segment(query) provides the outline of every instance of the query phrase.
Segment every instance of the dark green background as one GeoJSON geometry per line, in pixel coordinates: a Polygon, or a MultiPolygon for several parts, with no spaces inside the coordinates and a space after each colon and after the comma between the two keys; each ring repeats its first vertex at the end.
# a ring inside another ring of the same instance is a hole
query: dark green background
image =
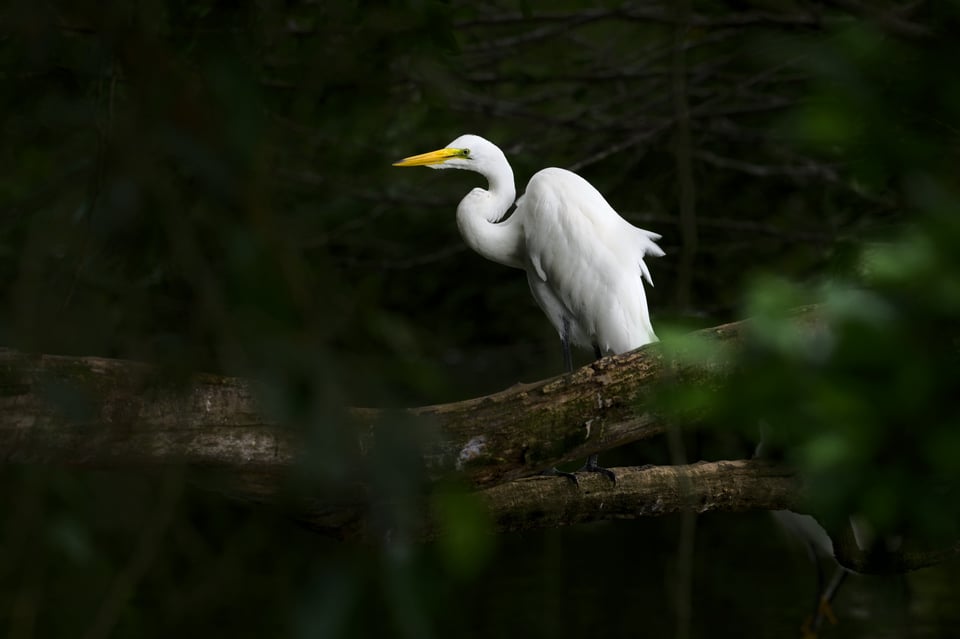
{"type": "MultiPolygon", "coordinates": [[[[741,381],[712,398],[666,395],[681,406],[708,401],[707,434],[684,438],[685,458],[748,455],[760,420],[774,425],[772,438],[808,475],[825,522],[863,511],[882,529],[950,539],[960,520],[955,493],[960,445],[954,398],[960,283],[957,171],[960,92],[949,62],[960,58],[957,3],[732,1],[679,3],[251,2],[8,3],[0,21],[0,345],[29,351],[128,358],[155,363],[174,378],[199,370],[257,378],[278,416],[312,434],[315,446],[299,490],[330,491],[359,475],[399,506],[377,515],[393,541],[365,546],[333,542],[301,528],[280,509],[236,503],[194,487],[193,476],[175,469],[158,476],[7,467],[0,471],[0,629],[10,637],[287,636],[680,636],[689,621],[690,636],[795,636],[812,600],[813,569],[764,513],[702,517],[692,549],[678,547],[681,519],[611,523],[492,538],[472,501],[455,493],[423,505],[415,496],[422,480],[409,443],[400,442],[366,468],[350,468],[339,453],[338,408],[351,405],[415,405],[462,399],[561,372],[558,338],[531,299],[523,274],[485,261],[464,247],[453,220],[456,203],[481,180],[473,174],[391,168],[397,158],[441,147],[463,132],[480,133],[506,150],[521,186],[542,166],[572,167],[593,183],[628,221],[662,234],[666,257],[649,262],[656,286],[648,292],[655,327],[663,338],[748,315],[763,317],[741,381]],[[834,340],[819,350],[789,337],[781,309],[824,301],[834,340]],[[435,545],[408,544],[402,534],[426,509],[440,514],[449,533],[435,545]],[[689,613],[678,598],[678,558],[692,560],[689,613]]],[[[855,578],[837,601],[841,624],[827,636],[950,636],[958,618],[951,602],[956,563],[899,578],[855,578]]],[[[664,463],[678,452],[659,442],[607,455],[607,464],[664,463]]]]}

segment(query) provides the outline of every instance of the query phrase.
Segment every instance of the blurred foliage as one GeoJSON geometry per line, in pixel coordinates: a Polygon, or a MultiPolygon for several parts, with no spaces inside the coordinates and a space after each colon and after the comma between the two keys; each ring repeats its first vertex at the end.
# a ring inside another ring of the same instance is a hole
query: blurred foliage
{"type": "MultiPolygon", "coordinates": [[[[781,125],[802,146],[843,161],[862,191],[894,200],[904,220],[895,231],[864,239],[846,271],[805,285],[781,276],[760,278],[747,289],[743,315],[754,319],[737,375],[715,395],[670,398],[674,402],[694,401],[724,431],[733,428],[765,442],[797,464],[809,482],[812,509],[824,521],[836,525],[855,512],[881,532],[903,533],[951,544],[960,532],[960,417],[956,402],[960,365],[960,258],[960,180],[956,171],[960,141],[960,92],[929,69],[957,49],[944,35],[960,25],[960,6],[938,7],[937,31],[909,41],[894,39],[869,22],[846,26],[828,41],[799,38],[794,48],[815,79],[807,103],[789,113],[781,125]],[[789,309],[818,301],[821,324],[800,331],[789,309]]],[[[716,357],[707,345],[699,343],[699,357],[716,357]]]]}
{"type": "MultiPolygon", "coordinates": [[[[605,526],[494,541],[477,504],[453,488],[425,500],[416,443],[384,432],[384,445],[363,468],[345,455],[339,413],[348,404],[405,405],[465,398],[560,371],[557,339],[528,294],[525,277],[469,253],[457,235],[453,212],[477,177],[391,169],[394,159],[439,147],[465,131],[484,135],[504,147],[521,185],[547,164],[575,168],[598,187],[627,219],[663,234],[667,256],[649,265],[658,286],[649,293],[657,328],[708,326],[746,312],[761,316],[744,381],[716,409],[719,423],[754,429],[758,419],[812,477],[822,509],[866,511],[883,525],[942,529],[955,522],[955,509],[936,492],[956,475],[950,395],[956,345],[956,184],[958,89],[944,77],[943,61],[956,58],[956,3],[861,3],[693,1],[689,17],[672,3],[364,1],[99,3],[86,0],[40,3],[12,0],[0,11],[0,345],[39,352],[123,357],[156,363],[175,380],[198,369],[256,378],[272,415],[310,434],[311,454],[290,492],[332,499],[358,478],[368,480],[384,542],[374,548],[333,544],[295,526],[281,512],[234,503],[191,487],[177,471],[158,477],[4,468],[0,493],[0,621],[9,636],[300,636],[578,634],[606,626],[611,634],[628,634],[638,620],[622,613],[647,600],[643,624],[655,635],[668,633],[674,522],[622,528],[605,526]],[[813,346],[783,333],[782,308],[822,300],[829,327],[813,346]],[[695,190],[695,229],[680,221],[678,169],[688,156],[695,190]],[[442,538],[433,546],[410,545],[404,534],[427,513],[438,518],[442,538]],[[689,124],[689,153],[681,153],[678,122],[689,124]]],[[[701,568],[697,601],[714,601],[713,614],[742,610],[739,634],[756,635],[743,601],[723,607],[742,547],[701,568]]],[[[792,628],[792,616],[779,616],[773,625],[792,628]]]]}

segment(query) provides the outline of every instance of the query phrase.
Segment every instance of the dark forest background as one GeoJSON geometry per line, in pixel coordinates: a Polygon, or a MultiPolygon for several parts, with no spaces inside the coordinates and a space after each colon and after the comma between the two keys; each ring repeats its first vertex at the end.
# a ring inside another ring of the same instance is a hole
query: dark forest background
{"type": "MultiPolygon", "coordinates": [[[[459,240],[455,205],[481,178],[467,173],[391,168],[393,160],[438,148],[467,131],[499,143],[513,164],[519,189],[545,165],[572,168],[593,183],[628,221],[662,234],[666,257],[649,262],[656,286],[647,294],[661,338],[747,316],[760,317],[742,380],[709,401],[708,431],[685,439],[685,458],[745,455],[760,420],[775,425],[771,438],[808,475],[824,522],[862,511],[881,529],[955,540],[960,515],[953,489],[960,470],[960,435],[955,404],[960,232],[960,89],[951,66],[960,58],[959,3],[776,0],[645,2],[430,1],[338,2],[10,2],[0,13],[0,346],[35,352],[127,358],[156,364],[175,380],[197,370],[256,378],[275,414],[316,439],[300,490],[331,490],[358,472],[397,504],[384,529],[403,530],[422,479],[405,444],[367,469],[344,468],[334,423],[341,407],[433,404],[471,397],[560,373],[558,338],[531,298],[523,274],[480,259],[459,240]],[[784,328],[783,309],[820,302],[832,328],[826,344],[801,343],[784,328]]],[[[447,521],[448,534],[435,544],[405,543],[402,534],[373,546],[333,542],[302,528],[281,509],[238,503],[195,487],[192,475],[177,468],[155,475],[6,467],[0,470],[0,630],[7,637],[338,636],[796,636],[812,595],[812,569],[763,513],[702,518],[693,546],[678,550],[681,518],[597,525],[493,539],[469,497],[435,499],[429,506],[447,521]]],[[[862,578],[839,606],[838,636],[951,636],[958,620],[951,600],[956,562],[901,578],[862,578]]],[[[675,452],[653,443],[616,452],[606,463],[666,463],[675,452]]]]}

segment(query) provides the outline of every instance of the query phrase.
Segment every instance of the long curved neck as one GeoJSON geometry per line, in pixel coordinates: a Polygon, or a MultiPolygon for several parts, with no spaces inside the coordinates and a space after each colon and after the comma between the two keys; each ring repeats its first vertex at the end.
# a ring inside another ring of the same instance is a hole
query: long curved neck
{"type": "Polygon", "coordinates": [[[510,267],[523,268],[521,251],[522,231],[519,224],[512,216],[506,220],[500,221],[514,202],[516,194],[512,170],[505,158],[501,161],[477,170],[488,180],[488,189],[475,188],[462,199],[457,210],[457,221],[460,232],[466,243],[476,252],[487,259],[510,267]]]}

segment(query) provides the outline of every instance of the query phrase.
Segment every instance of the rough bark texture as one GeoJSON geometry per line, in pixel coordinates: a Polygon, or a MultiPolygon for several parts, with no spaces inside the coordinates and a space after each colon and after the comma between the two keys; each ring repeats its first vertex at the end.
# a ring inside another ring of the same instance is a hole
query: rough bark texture
{"type": "MultiPolygon", "coordinates": [[[[271,416],[252,381],[199,373],[174,384],[147,365],[103,358],[36,355],[0,349],[0,461],[94,468],[152,468],[175,465],[222,471],[218,488],[238,498],[272,501],[309,443],[311,430],[341,429],[357,457],[370,455],[388,428],[401,438],[420,440],[424,465],[432,478],[454,475],[479,490],[499,532],[604,519],[631,518],[678,512],[794,508],[800,501],[800,483],[788,468],[762,461],[700,463],[687,466],[615,469],[619,481],[615,486],[602,476],[581,474],[578,486],[563,478],[529,477],[547,467],[662,433],[667,426],[655,412],[651,394],[665,382],[709,386],[725,374],[728,362],[690,364],[691,359],[655,344],[624,355],[604,358],[571,374],[531,384],[520,384],[493,395],[449,404],[394,411],[355,408],[329,418],[332,423],[291,426],[271,416]]],[[[343,538],[376,536],[362,485],[353,493],[289,499],[297,515],[316,528],[343,538]]],[[[957,555],[960,545],[906,552],[881,558],[846,552],[841,542],[837,554],[845,564],[862,571],[907,570],[957,555]]],[[[701,331],[699,336],[737,345],[748,322],[738,322],[701,331]]],[[[796,313],[797,328],[817,324],[816,312],[809,309],[796,313]]],[[[426,523],[421,535],[433,534],[426,523]]]]}
{"type": "MultiPolygon", "coordinates": [[[[536,476],[508,482],[480,491],[479,495],[488,512],[495,532],[516,532],[547,527],[555,527],[599,520],[636,519],[691,511],[701,513],[720,511],[733,512],[797,508],[802,492],[799,478],[788,466],[763,460],[737,460],[733,461],[703,462],[679,466],[620,467],[614,469],[617,480],[616,485],[599,473],[577,473],[578,483],[556,476],[536,476]]],[[[371,526],[369,518],[360,510],[329,509],[324,505],[314,504],[301,511],[302,518],[309,526],[342,538],[376,538],[390,533],[371,526]]],[[[416,534],[428,538],[437,534],[431,522],[426,521],[416,534]]]]}
{"type": "MultiPolygon", "coordinates": [[[[42,463],[86,467],[181,465],[253,471],[266,478],[289,469],[303,444],[299,431],[270,416],[252,383],[243,379],[197,374],[175,386],[144,364],[100,358],[35,355],[0,349],[0,458],[15,463],[42,463]]],[[[601,359],[568,375],[514,387],[488,396],[453,403],[388,412],[372,409],[353,409],[325,424],[309,424],[312,429],[346,428],[359,456],[365,456],[375,445],[378,428],[408,428],[433,434],[424,447],[424,462],[433,477],[456,473],[475,486],[484,487],[533,474],[556,464],[660,434],[666,426],[652,410],[651,389],[669,381],[704,385],[723,373],[724,363],[695,367],[666,352],[662,344],[654,344],[627,354],[601,359]]],[[[704,337],[737,344],[747,322],[735,322],[699,332],[704,337]]],[[[815,314],[808,311],[797,314],[798,323],[814,322],[815,314]]]]}
{"type": "Polygon", "coordinates": [[[756,460],[704,462],[680,466],[623,467],[614,469],[618,480],[615,486],[603,475],[579,473],[579,487],[569,481],[535,477],[506,483],[483,491],[499,531],[515,531],[572,524],[601,519],[632,519],[691,511],[702,513],[717,511],[771,510],[795,507],[801,494],[800,481],[792,471],[783,465],[756,460]]]}
{"type": "Polygon", "coordinates": [[[184,464],[209,467],[260,470],[289,468],[294,455],[294,442],[287,430],[265,416],[258,406],[251,384],[241,379],[198,374],[176,386],[158,376],[152,368],[139,363],[91,357],[72,357],[26,354],[0,348],[0,454],[6,462],[55,464],[82,467],[158,466],[184,464]]]}

